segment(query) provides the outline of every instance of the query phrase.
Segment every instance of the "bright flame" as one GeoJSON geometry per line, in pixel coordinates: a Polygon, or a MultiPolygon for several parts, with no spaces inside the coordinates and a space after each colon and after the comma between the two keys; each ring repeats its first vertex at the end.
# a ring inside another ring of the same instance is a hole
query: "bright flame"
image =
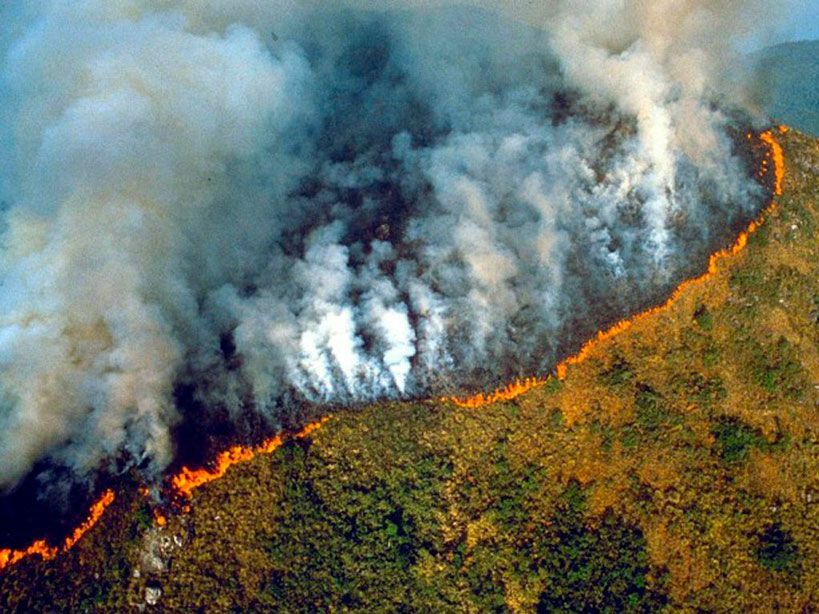
{"type": "MultiPolygon", "coordinates": [[[[205,484],[221,478],[232,465],[248,461],[260,454],[271,454],[286,441],[280,434],[265,441],[257,447],[234,446],[218,454],[211,469],[205,468],[192,470],[187,467],[183,467],[180,472],[171,478],[171,484],[177,492],[187,498],[191,497],[194,490],[205,484]]],[[[295,434],[293,438],[304,438],[324,425],[332,416],[328,416],[318,421],[307,425],[302,430],[295,434]]]]}
{"type": "Polygon", "coordinates": [[[84,522],[65,538],[62,546],[49,546],[45,540],[37,540],[24,550],[0,549],[0,571],[8,566],[15,564],[24,558],[33,555],[38,555],[45,560],[53,559],[59,554],[72,548],[82,537],[88,531],[98,522],[109,505],[114,501],[115,495],[113,491],[109,489],[91,506],[88,516],[84,522]]]}
{"type": "Polygon", "coordinates": [[[163,514],[156,508],[153,513],[156,526],[163,527],[167,524],[167,517],[163,514]]]}
{"type": "MultiPolygon", "coordinates": [[[[707,273],[681,283],[664,304],[618,322],[605,331],[599,331],[596,336],[585,343],[577,354],[559,363],[555,369],[559,380],[565,379],[569,366],[583,362],[600,343],[621,333],[640,321],[666,309],[676,302],[688,288],[701,283],[716,273],[720,261],[743,250],[747,244],[749,236],[755,232],[776,207],[773,201],[738,237],[731,247],[721,250],[710,257],[707,273]]],[[[248,461],[260,454],[271,454],[286,441],[280,434],[255,447],[234,446],[220,453],[216,458],[211,469],[206,468],[193,470],[185,467],[171,478],[171,484],[177,492],[187,498],[191,497],[194,490],[205,484],[221,478],[232,465],[248,461]]],[[[32,555],[39,555],[45,560],[54,559],[60,552],[66,552],[78,542],[84,534],[96,524],[115,497],[113,490],[108,490],[92,505],[87,519],[68,536],[60,547],[49,546],[45,540],[37,540],[24,550],[0,549],[0,570],[32,555]]],[[[463,408],[477,408],[501,401],[511,400],[548,382],[550,378],[530,377],[525,379],[519,379],[489,394],[480,393],[466,398],[453,397],[446,399],[463,408]]],[[[774,165],[774,195],[781,195],[785,171],[783,150],[770,130],[760,134],[760,139],[770,147],[769,156],[774,165]]],[[[332,416],[328,416],[319,421],[309,424],[296,434],[294,438],[304,438],[323,426],[332,416]]],[[[156,525],[164,526],[168,520],[159,511],[155,511],[156,525]]],[[[763,161],[760,172],[764,177],[769,163],[767,158],[763,161]]],[[[790,129],[786,126],[779,126],[779,132],[783,134],[790,129]]]]}
{"type": "MultiPolygon", "coordinates": [[[[780,195],[784,192],[782,186],[784,181],[785,169],[784,155],[782,148],[775,138],[771,131],[765,131],[760,136],[761,140],[770,146],[770,153],[774,163],[774,191],[775,195],[780,195]]],[[[783,125],[779,127],[779,132],[782,134],[788,133],[789,128],[783,125]]]]}
{"type": "Polygon", "coordinates": [[[475,409],[494,403],[511,400],[525,393],[546,383],[549,378],[542,378],[533,376],[523,379],[517,379],[504,387],[487,394],[480,393],[464,398],[452,397],[441,399],[444,401],[451,401],[461,407],[475,409]]]}
{"type": "MultiPolygon", "coordinates": [[[[684,281],[676,288],[668,300],[663,304],[617,322],[608,329],[600,331],[583,345],[577,354],[566,359],[556,366],[556,374],[559,381],[566,378],[569,366],[582,363],[599,344],[627,330],[638,322],[665,310],[675,303],[690,288],[703,282],[717,273],[720,261],[738,253],[746,247],[749,236],[757,230],[776,207],[776,202],[771,202],[763,211],[757,219],[751,222],[745,231],[741,232],[731,247],[720,250],[710,256],[707,272],[701,276],[684,281]]],[[[541,386],[549,381],[550,377],[531,377],[521,380],[516,380],[505,387],[488,394],[480,393],[464,398],[451,397],[446,399],[463,408],[476,409],[500,401],[511,400],[530,390],[541,386]]],[[[783,150],[770,130],[760,134],[760,139],[770,147],[769,151],[761,165],[760,176],[766,176],[770,159],[774,166],[774,195],[781,196],[785,172],[785,166],[783,150]]],[[[780,133],[785,134],[790,128],[783,125],[778,128],[780,133]]]]}

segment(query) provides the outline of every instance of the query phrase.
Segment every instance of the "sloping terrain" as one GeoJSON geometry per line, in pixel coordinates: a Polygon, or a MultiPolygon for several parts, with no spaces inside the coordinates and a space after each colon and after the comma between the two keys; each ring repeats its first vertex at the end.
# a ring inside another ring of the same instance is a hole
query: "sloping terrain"
{"type": "Polygon", "coordinates": [[[70,552],[45,563],[31,556],[0,574],[0,610],[122,610],[148,602],[168,611],[286,610],[447,611],[653,611],[663,607],[711,611],[806,611],[819,600],[819,447],[819,178],[819,143],[792,131],[777,137],[787,156],[784,194],[743,251],[723,259],[718,270],[700,283],[687,285],[677,301],[590,348],[585,361],[568,366],[565,380],[553,379],[515,399],[469,410],[448,402],[391,403],[336,414],[319,429],[238,466],[194,492],[190,512],[172,515],[159,527],[138,488],[124,488],[103,518],[70,552]]]}
{"type": "Polygon", "coordinates": [[[819,134],[819,40],[786,43],[767,48],[753,54],[750,59],[755,68],[766,111],[770,116],[778,118],[797,129],[815,136],[819,134]]]}

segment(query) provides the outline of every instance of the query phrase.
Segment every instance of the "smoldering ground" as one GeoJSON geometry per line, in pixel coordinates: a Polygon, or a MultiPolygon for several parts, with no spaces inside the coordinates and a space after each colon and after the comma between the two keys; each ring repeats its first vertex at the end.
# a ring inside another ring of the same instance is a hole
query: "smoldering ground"
{"type": "Polygon", "coordinates": [[[488,8],[420,5],[404,9],[321,3],[124,0],[43,1],[8,3],[2,14],[2,146],[3,241],[0,259],[0,484],[10,488],[40,463],[42,482],[76,480],[138,466],[147,476],[158,476],[174,456],[173,428],[204,431],[216,422],[252,422],[274,430],[309,405],[348,404],[491,387],[514,376],[543,372],[600,326],[657,300],[723,243],[765,203],[765,191],[751,179],[753,166],[736,151],[736,131],[752,123],[737,78],[725,78],[731,38],[748,28],[751,3],[719,1],[605,2],[504,3],[488,8]]]}

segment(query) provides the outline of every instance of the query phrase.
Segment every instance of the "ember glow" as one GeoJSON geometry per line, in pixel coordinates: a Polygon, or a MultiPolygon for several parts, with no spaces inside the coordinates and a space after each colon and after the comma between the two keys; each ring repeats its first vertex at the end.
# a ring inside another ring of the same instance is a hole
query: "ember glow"
{"type": "Polygon", "coordinates": [[[531,390],[547,383],[549,378],[540,378],[532,376],[524,379],[516,379],[511,383],[490,393],[478,393],[474,395],[466,397],[450,397],[442,399],[444,401],[450,401],[461,407],[468,408],[478,408],[498,402],[509,401],[531,390]]]}
{"type": "MultiPolygon", "coordinates": [[[[677,302],[687,291],[714,276],[719,270],[720,262],[741,252],[747,245],[749,236],[753,234],[776,208],[776,204],[773,200],[759,216],[740,233],[732,245],[711,255],[706,273],[698,277],[683,281],[663,304],[649,309],[629,318],[619,321],[607,329],[600,331],[583,345],[578,353],[558,363],[555,368],[557,379],[565,380],[570,366],[582,363],[603,342],[629,329],[639,322],[664,311],[677,302]]],[[[550,381],[548,377],[530,377],[523,380],[517,380],[505,387],[488,394],[481,393],[463,398],[453,396],[446,399],[463,408],[479,408],[500,401],[509,401],[550,381]]],[[[769,150],[761,164],[761,177],[765,176],[769,164],[773,163],[774,195],[782,195],[785,172],[785,164],[783,152],[772,131],[768,130],[759,135],[760,140],[768,145],[769,150]]],[[[788,131],[788,127],[783,125],[777,129],[783,134],[788,131]]]]}
{"type": "MultiPolygon", "coordinates": [[[[761,140],[770,146],[770,159],[772,159],[774,166],[774,195],[780,195],[783,193],[783,183],[785,175],[785,164],[783,151],[780,144],[776,140],[772,131],[765,131],[760,136],[761,140]]],[[[789,129],[787,126],[780,126],[779,131],[783,134],[787,133],[789,129]]]]}
{"type": "MultiPolygon", "coordinates": [[[[177,474],[171,477],[170,481],[176,493],[189,499],[197,488],[222,477],[233,465],[251,460],[259,455],[271,454],[289,439],[278,434],[255,447],[234,446],[220,453],[213,462],[210,468],[197,469],[193,470],[185,467],[177,474]]],[[[72,548],[101,518],[107,508],[115,499],[115,492],[109,489],[92,505],[86,520],[66,537],[61,546],[51,546],[44,540],[37,540],[23,550],[0,549],[0,571],[30,556],[38,555],[44,560],[50,560],[72,548]]],[[[309,424],[295,434],[291,438],[299,439],[307,437],[326,423],[332,416],[326,416],[320,420],[309,424]]],[[[167,516],[156,508],[153,513],[156,525],[160,527],[167,525],[167,516]]],[[[140,491],[143,496],[149,496],[149,491],[143,487],[140,491]]]]}
{"type": "Polygon", "coordinates": [[[88,516],[84,522],[73,530],[71,534],[65,538],[61,546],[51,546],[44,540],[37,540],[24,550],[0,549],[0,570],[17,563],[27,557],[36,555],[45,560],[53,559],[59,554],[66,552],[72,548],[100,519],[108,507],[115,499],[115,492],[109,489],[105,491],[99,499],[91,506],[88,516]]]}
{"type": "MultiPolygon", "coordinates": [[[[233,446],[219,453],[209,468],[193,469],[185,467],[170,479],[173,489],[179,494],[187,498],[191,498],[193,491],[201,486],[220,478],[234,465],[249,461],[259,455],[271,454],[287,440],[281,435],[277,435],[254,447],[233,446]]],[[[327,416],[318,421],[308,424],[291,438],[299,439],[307,437],[316,430],[322,427],[332,416],[327,416]]],[[[157,517],[158,524],[162,524],[157,517]]]]}
{"type": "MultiPolygon", "coordinates": [[[[578,353],[559,363],[556,367],[557,378],[565,380],[570,366],[582,363],[601,343],[627,330],[639,322],[669,308],[689,289],[704,282],[718,272],[721,261],[741,252],[746,246],[749,238],[775,209],[777,203],[772,203],[739,235],[731,246],[711,255],[707,272],[701,276],[685,281],[679,285],[665,303],[623,320],[602,331],[584,344],[578,353]]],[[[189,500],[197,488],[223,477],[232,466],[249,461],[258,456],[273,453],[288,439],[278,434],[256,446],[233,446],[220,453],[208,467],[197,469],[183,468],[169,480],[174,492],[189,500]]],[[[88,518],[65,539],[61,547],[51,547],[42,539],[23,550],[0,549],[0,570],[29,556],[38,555],[46,561],[72,548],[86,532],[98,522],[105,510],[114,501],[114,492],[108,489],[91,508],[88,518]]],[[[480,393],[466,398],[450,397],[443,399],[465,408],[478,408],[497,402],[511,400],[548,382],[549,378],[532,377],[516,381],[489,394],[480,393]]],[[[784,154],[772,131],[765,131],[758,137],[770,147],[763,166],[773,163],[774,183],[774,195],[781,195],[785,173],[784,154]]],[[[326,416],[320,420],[309,424],[291,437],[296,439],[307,437],[328,422],[332,416],[326,416]]],[[[167,517],[159,511],[154,510],[155,523],[162,528],[167,522],[167,517]]],[[[779,131],[784,134],[788,130],[786,126],[780,126],[779,131]]],[[[147,496],[149,491],[143,490],[143,494],[147,496]]]]}
{"type": "MultiPolygon", "coordinates": [[[[305,420],[305,409],[446,396],[544,372],[596,330],[660,300],[762,207],[766,197],[733,135],[755,124],[729,66],[731,39],[754,27],[746,4],[720,0],[540,2],[407,3],[344,2],[290,3],[202,1],[13,0],[0,4],[0,145],[0,393],[0,489],[35,480],[42,498],[103,473],[134,469],[155,484],[177,460],[177,433],[207,434],[225,425],[244,441],[260,423],[268,433],[305,420]]],[[[510,398],[540,381],[521,379],[487,398],[510,398]]],[[[255,449],[229,449],[212,470],[246,459],[255,449]]],[[[178,477],[193,482],[210,479],[208,471],[178,477]]]]}

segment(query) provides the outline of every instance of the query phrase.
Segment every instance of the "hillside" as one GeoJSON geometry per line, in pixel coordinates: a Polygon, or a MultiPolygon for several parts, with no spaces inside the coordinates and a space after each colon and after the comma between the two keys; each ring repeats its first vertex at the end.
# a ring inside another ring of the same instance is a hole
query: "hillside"
{"type": "Polygon", "coordinates": [[[69,553],[45,563],[32,556],[0,573],[0,610],[9,611],[69,609],[119,611],[148,602],[168,611],[534,611],[653,611],[663,608],[714,611],[806,611],[819,600],[819,451],[819,178],[819,142],[792,131],[777,136],[787,157],[784,194],[743,251],[723,259],[715,275],[685,287],[677,301],[590,348],[585,361],[568,365],[565,380],[554,379],[512,400],[468,410],[450,402],[388,403],[336,414],[320,428],[232,468],[221,478],[194,491],[190,512],[173,514],[159,527],[138,487],[123,488],[100,522],[69,553]]]}
{"type": "Polygon", "coordinates": [[[797,129],[813,135],[819,135],[819,41],[815,40],[781,44],[764,49],[752,55],[750,59],[756,70],[759,81],[759,91],[763,93],[763,102],[766,112],[772,117],[776,117],[797,129]]]}

